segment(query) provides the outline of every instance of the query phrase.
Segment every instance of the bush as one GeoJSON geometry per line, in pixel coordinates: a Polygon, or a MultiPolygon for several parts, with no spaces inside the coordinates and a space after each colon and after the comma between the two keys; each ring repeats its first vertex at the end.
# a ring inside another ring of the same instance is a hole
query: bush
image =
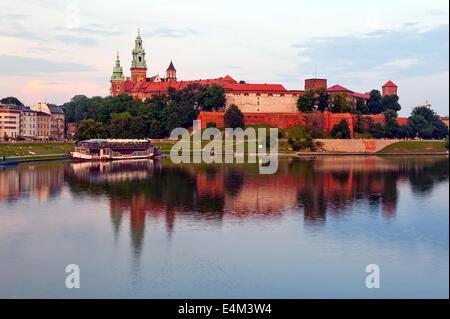
{"type": "Polygon", "coordinates": [[[225,113],[224,118],[225,125],[229,128],[234,128],[232,129],[239,127],[243,129],[244,129],[245,126],[244,121],[244,117],[241,111],[240,110],[235,104],[231,104],[230,106],[225,113]]]}
{"type": "Polygon", "coordinates": [[[331,135],[336,138],[343,139],[347,139],[351,138],[351,134],[350,129],[346,120],[344,119],[342,119],[339,124],[334,125],[332,131],[331,130],[331,135]]]}
{"type": "Polygon", "coordinates": [[[23,141],[26,139],[21,135],[20,135],[16,137],[16,140],[19,141],[23,141]]]}
{"type": "Polygon", "coordinates": [[[217,127],[215,122],[208,122],[206,127],[209,128],[216,128],[217,127]]]}
{"type": "Polygon", "coordinates": [[[7,142],[8,140],[9,142],[9,136],[5,133],[4,132],[3,140],[7,142]]]}
{"type": "Polygon", "coordinates": [[[288,142],[292,147],[293,151],[298,151],[308,149],[313,152],[316,151],[316,147],[319,147],[323,144],[319,142],[314,143],[314,142],[311,136],[307,135],[304,139],[296,138],[292,139],[294,138],[289,137],[288,142]]]}
{"type": "Polygon", "coordinates": [[[380,139],[385,137],[385,128],[380,123],[376,123],[372,129],[370,133],[375,138],[380,139]]]}

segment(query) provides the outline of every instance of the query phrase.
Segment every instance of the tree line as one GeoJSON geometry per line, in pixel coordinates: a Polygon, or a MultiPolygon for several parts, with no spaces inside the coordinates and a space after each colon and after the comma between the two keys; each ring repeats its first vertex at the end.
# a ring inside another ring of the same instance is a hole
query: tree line
{"type": "Polygon", "coordinates": [[[383,98],[379,90],[371,90],[369,99],[365,103],[364,99],[356,97],[355,102],[346,100],[348,96],[346,92],[339,92],[331,93],[327,92],[326,88],[314,89],[306,90],[303,95],[299,96],[297,103],[298,110],[303,113],[309,113],[316,109],[321,112],[327,111],[333,113],[346,113],[366,115],[367,114],[380,114],[388,110],[400,111],[401,107],[399,103],[399,97],[396,95],[386,95],[383,98]]]}
{"type": "MultiPolygon", "coordinates": [[[[361,134],[368,133],[374,138],[400,138],[398,139],[409,138],[436,139],[443,139],[447,137],[449,133],[448,128],[434,111],[426,107],[418,107],[413,109],[411,115],[408,119],[406,124],[400,125],[397,120],[397,115],[396,111],[389,109],[384,112],[385,121],[384,125],[380,123],[374,123],[373,118],[358,115],[354,131],[361,134]]],[[[340,123],[334,126],[331,132],[331,136],[338,138],[350,138],[350,132],[347,121],[344,118],[340,123]]]]}
{"type": "Polygon", "coordinates": [[[192,121],[197,118],[200,111],[210,111],[215,110],[225,105],[225,93],[223,87],[215,84],[208,86],[196,84],[191,84],[180,90],[170,87],[166,94],[152,96],[144,100],[134,99],[125,93],[114,97],[95,97],[89,98],[83,95],[74,96],[71,100],[62,106],[65,111],[66,121],[79,123],[74,137],[77,141],[92,138],[104,138],[108,137],[121,138],[161,138],[168,135],[175,127],[188,127],[192,125],[192,121]]]}

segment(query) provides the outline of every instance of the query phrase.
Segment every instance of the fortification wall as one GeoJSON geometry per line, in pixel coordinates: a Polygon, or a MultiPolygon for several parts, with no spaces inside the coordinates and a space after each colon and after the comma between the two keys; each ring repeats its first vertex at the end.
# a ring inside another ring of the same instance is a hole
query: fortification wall
{"type": "Polygon", "coordinates": [[[377,152],[389,145],[397,142],[400,140],[366,139],[328,139],[315,139],[323,143],[323,149],[328,152],[335,152],[358,153],[372,153],[377,152]]]}
{"type": "MultiPolygon", "coordinates": [[[[347,122],[353,137],[353,129],[357,122],[357,117],[349,113],[331,113],[327,112],[321,113],[312,113],[308,114],[300,113],[248,113],[243,112],[245,125],[258,125],[263,124],[284,129],[286,128],[305,125],[306,119],[323,130],[329,132],[333,129],[333,126],[339,123],[344,118],[347,122]]],[[[217,127],[224,127],[224,112],[200,112],[198,119],[202,121],[202,128],[206,128],[208,122],[215,122],[217,127]]],[[[385,120],[383,115],[364,115],[364,117],[371,117],[374,121],[374,123],[379,123],[384,124],[385,120]]],[[[399,125],[406,124],[408,118],[397,118],[399,125]]]]}
{"type": "Polygon", "coordinates": [[[276,93],[271,94],[267,93],[226,93],[226,103],[225,107],[228,108],[232,104],[236,104],[243,113],[251,113],[255,112],[268,113],[298,113],[297,104],[298,94],[276,93]]]}

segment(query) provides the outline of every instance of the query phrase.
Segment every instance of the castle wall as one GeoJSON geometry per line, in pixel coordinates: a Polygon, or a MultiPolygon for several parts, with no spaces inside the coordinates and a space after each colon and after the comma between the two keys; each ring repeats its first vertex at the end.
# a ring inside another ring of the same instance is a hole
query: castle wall
{"type": "MultiPolygon", "coordinates": [[[[321,113],[311,113],[307,114],[301,113],[249,113],[243,112],[244,120],[245,125],[256,125],[263,124],[284,129],[286,128],[305,125],[307,120],[312,122],[326,132],[331,132],[334,125],[338,124],[344,118],[347,122],[353,137],[353,130],[357,122],[357,116],[349,113],[331,113],[327,112],[321,113]]],[[[201,121],[201,126],[203,129],[207,127],[207,122],[215,122],[217,127],[224,127],[224,112],[200,112],[200,113],[197,119],[201,121]]],[[[380,114],[381,115],[363,115],[363,117],[371,117],[375,123],[385,124],[384,115],[380,114]]],[[[401,125],[406,124],[408,118],[397,118],[398,123],[401,125]]]]}
{"type": "Polygon", "coordinates": [[[297,104],[298,94],[286,93],[226,93],[226,103],[225,107],[228,108],[232,104],[237,105],[242,112],[278,113],[298,113],[297,104]]]}

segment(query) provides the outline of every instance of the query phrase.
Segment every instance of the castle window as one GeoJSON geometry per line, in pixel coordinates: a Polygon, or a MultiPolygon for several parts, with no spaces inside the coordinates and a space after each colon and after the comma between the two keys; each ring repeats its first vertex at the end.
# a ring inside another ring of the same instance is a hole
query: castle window
{"type": "Polygon", "coordinates": [[[119,92],[120,90],[120,86],[118,84],[117,89],[119,92]]]}
{"type": "Polygon", "coordinates": [[[141,62],[141,57],[139,57],[139,62],[141,62]]]}

